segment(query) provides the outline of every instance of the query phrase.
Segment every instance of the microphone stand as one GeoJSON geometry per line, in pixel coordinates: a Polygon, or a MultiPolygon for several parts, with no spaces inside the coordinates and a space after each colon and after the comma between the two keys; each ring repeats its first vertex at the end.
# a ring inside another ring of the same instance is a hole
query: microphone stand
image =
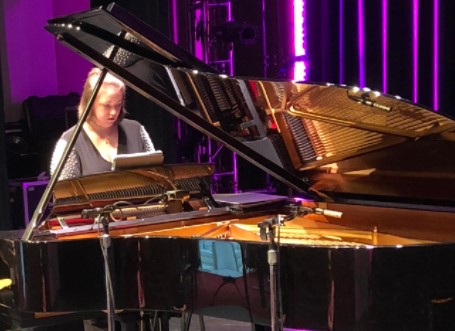
{"type": "Polygon", "coordinates": [[[274,241],[274,237],[275,237],[274,233],[273,226],[270,226],[269,229],[269,248],[267,252],[267,258],[269,266],[270,282],[270,297],[271,301],[270,305],[271,315],[271,330],[273,331],[277,330],[277,287],[277,283],[276,279],[277,277],[277,273],[278,255],[277,246],[274,241]]]}
{"type": "Polygon", "coordinates": [[[95,216],[95,223],[102,225],[103,233],[100,239],[101,248],[103,255],[105,274],[106,302],[107,303],[106,310],[107,308],[108,331],[115,331],[115,307],[113,286],[112,282],[110,265],[111,259],[111,237],[109,234],[109,223],[110,215],[116,208],[112,205],[108,205],[104,207],[86,210],[83,210],[82,217],[87,218],[95,216]]]}
{"type": "Polygon", "coordinates": [[[319,208],[312,208],[299,205],[290,205],[289,213],[285,215],[278,214],[271,218],[264,220],[257,225],[260,229],[260,236],[261,240],[265,240],[269,239],[269,248],[267,252],[267,258],[269,266],[270,280],[270,303],[271,325],[271,331],[282,331],[284,321],[282,317],[281,296],[279,276],[279,252],[280,226],[284,225],[285,222],[293,219],[298,216],[310,214],[317,214],[329,216],[336,218],[341,218],[342,214],[341,212],[319,208]],[[279,319],[277,319],[277,308],[279,302],[280,304],[279,319]],[[277,241],[275,241],[275,237],[277,237],[277,241]]]}
{"type": "Polygon", "coordinates": [[[281,215],[277,215],[272,218],[266,220],[258,224],[260,231],[260,236],[263,241],[269,239],[269,248],[267,252],[267,260],[269,265],[270,287],[270,304],[271,326],[271,331],[282,330],[282,326],[281,313],[279,319],[277,319],[278,293],[277,289],[279,264],[279,245],[275,241],[275,229],[278,225],[278,240],[279,238],[279,227],[284,220],[281,220],[281,215]]]}

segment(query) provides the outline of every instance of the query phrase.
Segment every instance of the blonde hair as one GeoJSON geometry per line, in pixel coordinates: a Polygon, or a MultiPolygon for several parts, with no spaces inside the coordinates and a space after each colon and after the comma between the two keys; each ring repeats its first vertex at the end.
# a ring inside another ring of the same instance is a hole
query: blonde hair
{"type": "MultiPolygon", "coordinates": [[[[94,89],[95,85],[102,73],[102,70],[96,67],[89,72],[86,80],[84,86],[80,101],[78,107],[78,117],[80,118],[83,112],[87,106],[94,89]]],[[[102,84],[105,85],[105,84],[110,85],[121,88],[123,93],[123,103],[125,102],[125,98],[126,88],[124,82],[111,74],[107,73],[104,79],[102,84]]],[[[123,105],[121,111],[117,119],[117,123],[121,121],[125,117],[126,113],[126,110],[123,105]]],[[[91,115],[91,109],[87,118],[88,120],[91,115]]]]}

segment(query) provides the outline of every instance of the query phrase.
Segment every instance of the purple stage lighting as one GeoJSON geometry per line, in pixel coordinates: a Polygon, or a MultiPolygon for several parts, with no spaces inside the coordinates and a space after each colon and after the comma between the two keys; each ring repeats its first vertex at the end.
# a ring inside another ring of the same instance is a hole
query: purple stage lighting
{"type": "Polygon", "coordinates": [[[439,21],[438,17],[439,11],[439,0],[434,0],[433,5],[433,109],[438,111],[439,107],[439,96],[438,94],[439,86],[438,82],[439,78],[438,70],[439,72],[439,53],[438,49],[439,45],[439,21]]]}
{"type": "Polygon", "coordinates": [[[305,0],[294,0],[293,5],[294,29],[294,55],[295,59],[294,66],[294,75],[293,79],[296,81],[303,81],[307,79],[308,71],[307,73],[308,65],[306,58],[307,54],[306,23],[305,15],[306,15],[305,5],[306,5],[305,0]]]}
{"type": "Polygon", "coordinates": [[[364,6],[364,0],[358,0],[358,41],[359,63],[359,87],[364,87],[366,82],[365,77],[365,29],[364,6]]]}
{"type": "Polygon", "coordinates": [[[418,99],[418,32],[419,10],[419,0],[413,0],[413,12],[412,16],[413,20],[412,25],[413,23],[413,30],[412,28],[413,34],[412,39],[413,45],[413,56],[412,54],[413,60],[413,101],[416,103],[418,99]]]}
{"type": "Polygon", "coordinates": [[[339,83],[342,84],[344,83],[344,65],[343,67],[344,61],[344,37],[343,39],[344,31],[344,12],[343,8],[344,4],[344,0],[339,0],[339,83]]]}
{"type": "Polygon", "coordinates": [[[388,33],[388,0],[382,0],[382,87],[383,93],[387,93],[387,60],[388,60],[387,56],[388,36],[387,31],[388,33]]]}

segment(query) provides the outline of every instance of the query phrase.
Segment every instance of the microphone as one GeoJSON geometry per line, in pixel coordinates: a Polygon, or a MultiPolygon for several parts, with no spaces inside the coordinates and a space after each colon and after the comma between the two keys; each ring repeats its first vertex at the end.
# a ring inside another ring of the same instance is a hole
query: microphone
{"type": "Polygon", "coordinates": [[[292,212],[296,215],[302,215],[315,214],[336,218],[342,218],[342,212],[327,209],[319,208],[314,208],[303,206],[299,205],[301,206],[294,206],[293,209],[295,210],[292,212]]]}
{"type": "Polygon", "coordinates": [[[388,106],[378,103],[377,102],[364,97],[360,97],[362,98],[359,98],[358,102],[368,106],[376,108],[389,112],[391,111],[392,107],[388,106]]]}
{"type": "Polygon", "coordinates": [[[317,214],[318,214],[335,218],[341,218],[342,216],[342,212],[326,209],[318,208],[314,208],[314,212],[317,214]]]}
{"type": "Polygon", "coordinates": [[[104,207],[98,207],[91,209],[83,209],[81,213],[83,219],[84,218],[91,218],[100,216],[102,214],[107,215],[114,211],[115,209],[116,208],[112,205],[108,205],[104,207]]]}
{"type": "Polygon", "coordinates": [[[92,218],[96,217],[103,212],[103,208],[94,208],[92,209],[83,209],[81,213],[82,218],[92,218]]]}
{"type": "Polygon", "coordinates": [[[389,112],[392,110],[392,106],[389,106],[379,103],[370,97],[370,92],[363,92],[360,96],[354,95],[351,93],[355,93],[359,90],[351,91],[348,90],[347,93],[348,98],[356,102],[385,111],[389,112]]]}

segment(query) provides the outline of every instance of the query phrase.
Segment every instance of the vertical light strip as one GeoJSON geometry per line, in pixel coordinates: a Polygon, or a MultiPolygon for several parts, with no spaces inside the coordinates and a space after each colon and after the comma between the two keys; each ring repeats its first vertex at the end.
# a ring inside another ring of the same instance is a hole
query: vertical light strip
{"type": "Polygon", "coordinates": [[[228,21],[232,21],[233,20],[232,13],[232,6],[231,1],[228,1],[227,4],[227,15],[228,21]]]}
{"type": "MultiPolygon", "coordinates": [[[[267,67],[268,69],[268,61],[266,60],[268,56],[267,41],[267,25],[266,4],[266,0],[262,0],[261,3],[261,17],[262,41],[262,45],[263,65],[263,78],[267,77],[268,72],[267,67]]],[[[291,21],[291,23],[289,35],[293,37],[294,39],[293,34],[295,29],[295,25],[294,21],[291,21]]],[[[294,45],[294,40],[291,39],[292,41],[291,45],[294,45]]],[[[294,54],[293,50],[292,53],[289,54],[294,54]]],[[[291,12],[290,15],[288,16],[291,16],[291,12]]],[[[292,18],[293,20],[293,15],[292,18]]],[[[291,78],[293,77],[288,77],[291,78]]]]}
{"type": "Polygon", "coordinates": [[[194,27],[196,31],[194,38],[194,55],[199,59],[203,61],[205,61],[204,51],[203,48],[204,48],[203,43],[204,43],[203,39],[205,38],[204,33],[204,31],[199,31],[198,32],[198,28],[200,28],[200,24],[204,24],[203,25],[203,30],[205,29],[205,20],[201,23],[199,22],[204,19],[201,9],[196,9],[194,12],[194,21],[195,27],[194,27]]]}
{"type": "Polygon", "coordinates": [[[439,107],[439,97],[438,93],[439,89],[439,29],[439,20],[438,16],[439,12],[439,0],[433,0],[433,59],[433,109],[438,111],[439,107]]]}
{"type": "Polygon", "coordinates": [[[413,38],[412,54],[413,60],[413,101],[417,104],[418,96],[418,37],[419,7],[419,0],[413,0],[413,38]]]}
{"type": "Polygon", "coordinates": [[[173,40],[175,44],[178,44],[178,27],[177,20],[178,22],[177,4],[177,0],[172,0],[172,16],[173,32],[172,30],[173,36],[173,40]]]}
{"type": "Polygon", "coordinates": [[[339,0],[339,83],[342,84],[344,83],[344,0],[339,0]]]}
{"type": "Polygon", "coordinates": [[[359,62],[359,87],[365,87],[365,31],[364,4],[364,0],[358,0],[358,40],[359,62]]]}
{"type": "Polygon", "coordinates": [[[304,5],[304,0],[294,0],[294,40],[295,56],[303,56],[307,54],[305,54],[304,35],[304,15],[303,17],[304,11],[303,7],[304,5]]]}
{"type": "MultiPolygon", "coordinates": [[[[229,49],[229,75],[232,76],[234,75],[234,44],[232,44],[232,45],[229,49]]],[[[228,1],[227,4],[227,19],[229,22],[234,20],[233,19],[232,14],[232,10],[231,1],[228,1]]],[[[235,191],[236,193],[238,192],[236,191],[235,191]]]]}
{"type": "Polygon", "coordinates": [[[388,0],[382,0],[382,87],[383,93],[387,93],[387,62],[388,58],[387,57],[388,35],[388,0]]]}
{"type": "Polygon", "coordinates": [[[306,5],[305,0],[294,0],[293,4],[294,30],[294,54],[295,58],[294,67],[294,75],[293,79],[296,81],[303,81],[307,79],[307,63],[306,59],[307,53],[306,46],[307,42],[306,35],[306,21],[305,17],[306,13],[305,6],[306,5]]]}

